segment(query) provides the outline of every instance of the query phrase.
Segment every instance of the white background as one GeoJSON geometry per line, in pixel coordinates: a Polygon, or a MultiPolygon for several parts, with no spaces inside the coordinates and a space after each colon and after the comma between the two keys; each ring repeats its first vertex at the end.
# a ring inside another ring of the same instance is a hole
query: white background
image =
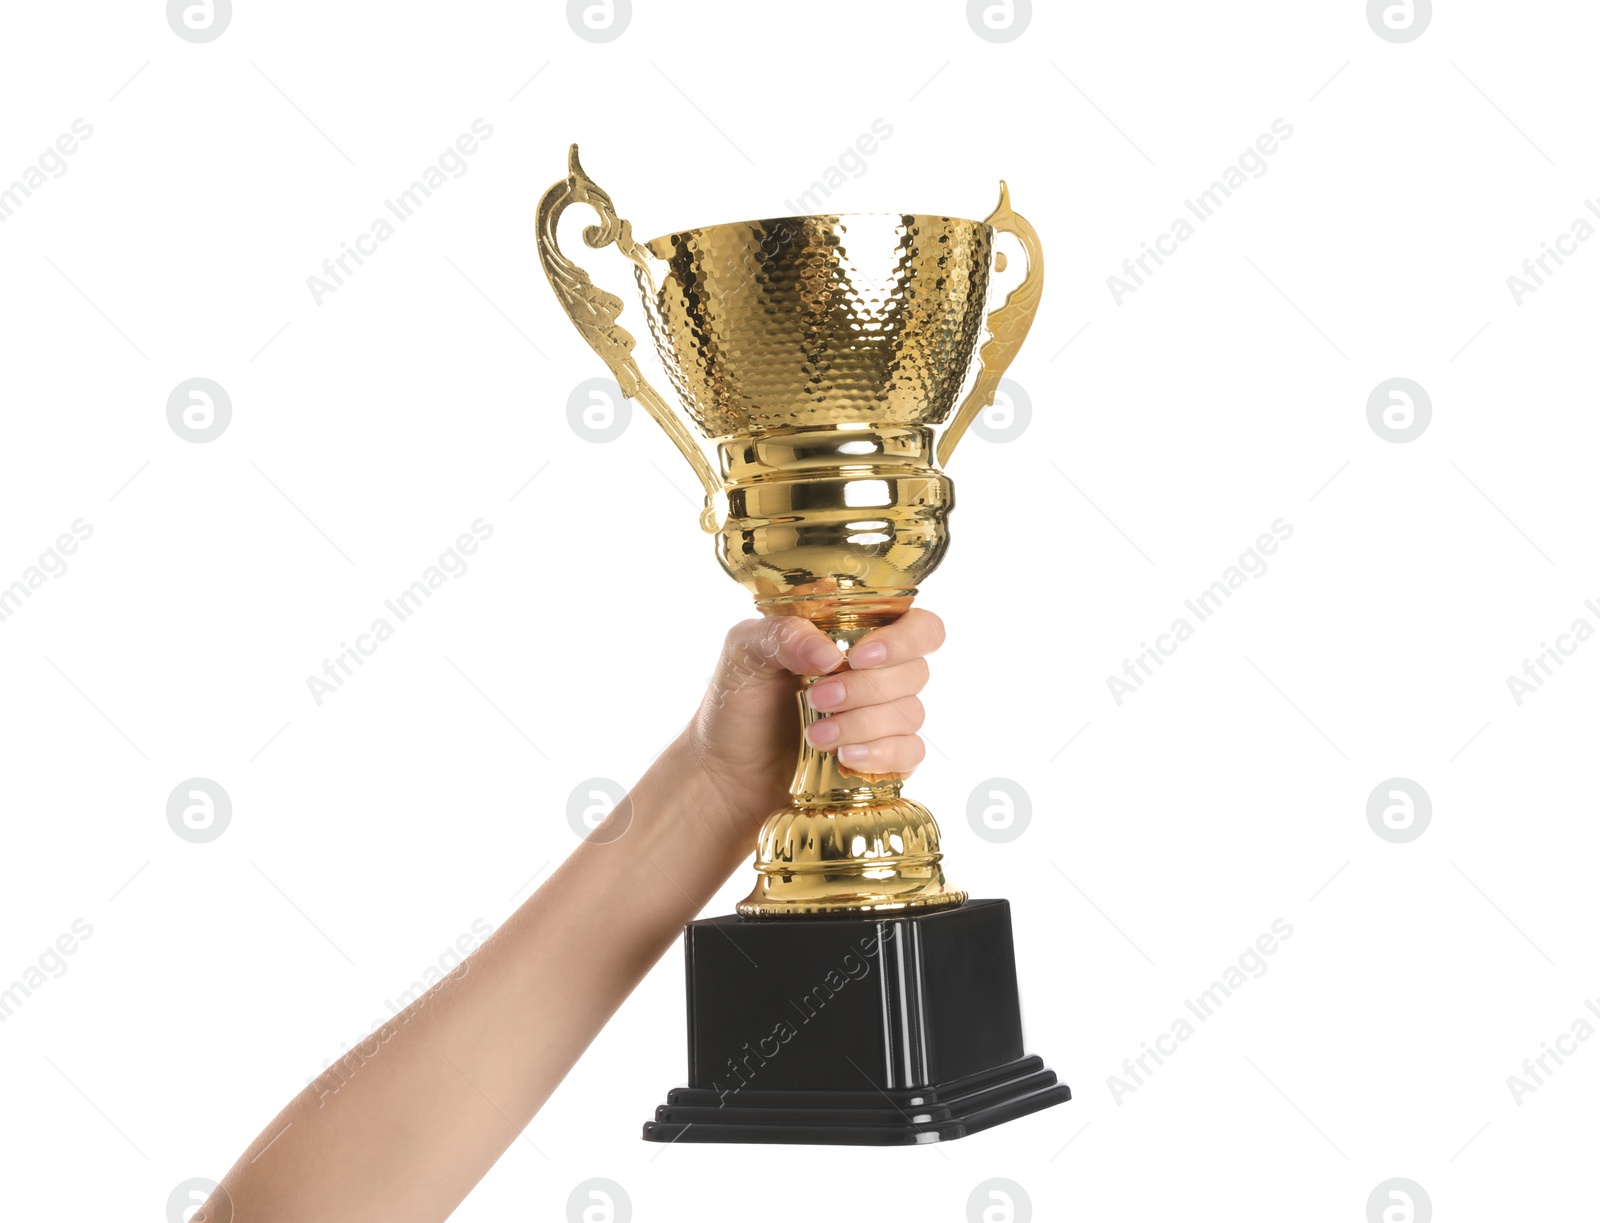
{"type": "MultiPolygon", "coordinates": [[[[952,879],[1013,904],[1028,1043],[1075,1089],[1073,1103],[944,1147],[882,1151],[643,1144],[638,1128],[684,1073],[681,959],[670,952],[456,1217],[563,1219],[572,1186],[593,1175],[624,1185],[635,1218],[965,1218],[973,1186],[997,1176],[1022,1185],[1037,1218],[1362,1220],[1381,1180],[1416,1180],[1439,1219],[1574,1218],[1592,1151],[1600,1042],[1589,1042],[1518,1104],[1505,1081],[1600,995],[1594,936],[1593,703],[1600,645],[1584,645],[1520,707],[1505,682],[1600,596],[1592,529],[1596,242],[1517,303],[1505,283],[1600,190],[1592,133],[1594,6],[1450,3],[1413,42],[1380,39],[1359,2],[1040,6],[1015,40],[980,39],[958,3],[638,4],[620,39],[579,39],[559,4],[239,4],[221,38],[191,45],[142,3],[9,6],[0,51],[0,184],[18,176],[81,117],[94,133],[1,227],[0,586],[16,580],[80,517],[94,533],[0,628],[5,794],[0,985],[20,977],[80,917],[94,932],[0,1027],[1,1147],[10,1212],[162,1221],[174,1185],[221,1174],[256,1131],[478,918],[496,925],[573,846],[566,795],[586,777],[631,781],[690,714],[726,626],[749,611],[696,527],[692,477],[642,413],[616,442],[592,443],[567,424],[571,388],[604,372],[559,311],[534,253],[532,211],[573,141],[639,235],[781,211],[881,117],[894,130],[827,208],[986,215],[1002,175],[1044,241],[1049,282],[1031,339],[1011,372],[1034,411],[1019,441],[962,443],[951,553],[923,595],[951,629],[928,695],[930,758],[910,788],[942,817],[952,879]],[[305,681],[479,517],[495,530],[457,577],[319,708],[305,681]],[[306,281],[480,117],[494,135],[345,285],[316,304],[306,281]],[[1117,304],[1106,281],[1281,117],[1294,135],[1146,284],[1117,304]],[[1120,707],[1106,681],[1280,517],[1294,535],[1120,707]],[[1107,1084],[1278,917],[1295,932],[1222,1010],[1130,1095],[1107,1084]],[[187,777],[214,778],[234,803],[224,835],[192,845],[167,826],[166,796],[187,777]],[[167,395],[194,376],[225,386],[234,415],[220,438],[195,445],[168,427],[167,395]],[[1368,393],[1392,376],[1425,386],[1434,415],[1417,440],[1396,445],[1368,425],[1368,393]],[[998,776],[1032,796],[1032,823],[1009,844],[982,840],[965,817],[969,793],[998,776]],[[1409,844],[1374,835],[1367,796],[1395,776],[1427,790],[1433,822],[1409,844]]],[[[620,258],[589,254],[597,280],[631,296],[620,258]]],[[[725,913],[750,884],[741,871],[707,911],[725,913]]]]}

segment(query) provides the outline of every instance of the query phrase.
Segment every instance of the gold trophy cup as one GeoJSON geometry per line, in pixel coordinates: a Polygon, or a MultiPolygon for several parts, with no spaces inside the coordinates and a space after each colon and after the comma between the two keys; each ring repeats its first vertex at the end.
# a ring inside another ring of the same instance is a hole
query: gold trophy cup
{"type": "MultiPolygon", "coordinates": [[[[680,231],[639,244],[604,192],[584,172],[573,145],[566,177],[545,192],[537,212],[538,248],[545,271],[571,321],[612,372],[624,396],[638,400],[677,445],[705,488],[701,527],[715,535],[722,568],[750,591],[763,615],[803,615],[845,650],[870,631],[900,617],[944,554],[955,492],[943,470],[973,418],[988,405],[1034,320],[1042,289],[1042,254],[1034,228],[1012,210],[1004,182],[996,210],[983,221],[914,214],[815,215],[738,222],[680,231]],[[615,246],[631,261],[655,347],[691,420],[717,447],[720,470],[714,469],[685,424],[642,376],[633,357],[634,337],[617,323],[623,301],[598,287],[557,245],[559,219],[572,204],[588,205],[600,219],[583,233],[589,248],[615,246]],[[1027,256],[1025,278],[991,311],[988,306],[991,273],[1006,266],[994,243],[1001,232],[1015,235],[1027,256]]],[[[737,909],[743,917],[890,913],[961,905],[967,896],[944,879],[936,820],[922,804],[901,795],[901,776],[856,774],[802,736],[789,804],[769,814],[758,836],[756,886],[737,909]]],[[[800,692],[802,729],[817,717],[800,692]]]]}

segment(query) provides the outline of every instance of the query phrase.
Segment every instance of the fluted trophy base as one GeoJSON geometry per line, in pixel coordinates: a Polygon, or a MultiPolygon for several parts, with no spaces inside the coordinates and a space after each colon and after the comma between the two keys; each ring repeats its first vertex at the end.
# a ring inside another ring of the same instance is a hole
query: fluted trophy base
{"type": "MultiPolygon", "coordinates": [[[[756,885],[736,909],[742,917],[867,914],[959,906],[968,894],[945,881],[937,821],[925,806],[901,795],[902,775],[860,773],[841,764],[833,754],[811,747],[805,732],[816,722],[830,715],[813,710],[805,693],[823,677],[804,678],[797,700],[802,733],[789,802],[771,813],[762,824],[755,853],[756,885]]],[[[831,638],[845,656],[853,645],[875,629],[892,623],[912,606],[915,587],[889,589],[858,587],[757,600],[763,614],[803,616],[831,638]]]]}
{"type": "Polygon", "coordinates": [[[749,896],[736,907],[743,917],[774,917],[811,914],[878,913],[957,906],[965,902],[968,893],[947,884],[938,850],[938,830],[931,813],[918,802],[898,796],[882,801],[843,807],[783,807],[768,817],[761,830],[756,855],[757,882],[749,896]]]}
{"type": "Polygon", "coordinates": [[[910,1145],[952,1140],[1069,1100],[1071,1090],[1023,1046],[1009,905],[1005,900],[979,899],[953,908],[883,917],[837,917],[823,921],[722,917],[690,923],[685,932],[689,1085],[672,1090],[642,1131],[649,1141],[910,1145]]]}

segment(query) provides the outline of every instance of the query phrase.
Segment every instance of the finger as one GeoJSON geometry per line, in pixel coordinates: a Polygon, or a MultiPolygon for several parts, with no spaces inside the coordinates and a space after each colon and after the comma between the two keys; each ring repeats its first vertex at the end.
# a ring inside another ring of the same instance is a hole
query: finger
{"type": "Polygon", "coordinates": [[[883,773],[910,774],[922,761],[927,753],[923,742],[917,735],[900,735],[875,740],[869,743],[848,745],[840,749],[839,760],[853,770],[864,773],[883,773]]]}
{"type": "Polygon", "coordinates": [[[933,612],[914,607],[892,624],[873,631],[856,643],[848,655],[852,667],[858,670],[897,664],[932,653],[944,643],[945,631],[942,620],[933,612]]]}
{"type": "Polygon", "coordinates": [[[893,666],[879,667],[866,671],[843,670],[807,688],[807,699],[813,709],[833,713],[891,701],[898,698],[918,694],[925,686],[929,676],[929,666],[925,659],[919,658],[893,666]]]}
{"type": "Polygon", "coordinates": [[[726,636],[721,662],[724,668],[736,674],[791,672],[800,675],[824,675],[840,666],[843,656],[833,641],[807,620],[797,616],[773,616],[743,621],[733,626],[726,636]]]}
{"type": "Polygon", "coordinates": [[[868,743],[881,738],[914,735],[922,728],[926,713],[921,702],[916,696],[906,696],[887,703],[877,704],[816,720],[809,727],[806,733],[808,741],[816,748],[832,750],[843,745],[868,743]]]}

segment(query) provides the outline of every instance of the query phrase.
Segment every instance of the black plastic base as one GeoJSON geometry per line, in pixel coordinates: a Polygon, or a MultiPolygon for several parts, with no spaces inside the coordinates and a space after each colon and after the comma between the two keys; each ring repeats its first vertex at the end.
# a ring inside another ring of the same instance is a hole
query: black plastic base
{"type": "Polygon", "coordinates": [[[688,999],[689,1087],[674,1089],[643,1133],[651,1141],[807,1143],[906,1145],[954,1139],[1071,1099],[1071,1093],[1037,1057],[1024,1056],[1009,906],[1004,900],[977,900],[956,908],[888,918],[717,918],[690,923],[685,934],[688,999]]]}
{"type": "Polygon", "coordinates": [[[1071,1099],[1071,1091],[1036,1057],[1028,1057],[988,1074],[929,1087],[891,1091],[740,1091],[737,1104],[720,1105],[718,1092],[681,1087],[669,1092],[668,1103],[658,1108],[657,1119],[644,1125],[644,1138],[653,1141],[905,1145],[952,1140],[1071,1099]]]}

